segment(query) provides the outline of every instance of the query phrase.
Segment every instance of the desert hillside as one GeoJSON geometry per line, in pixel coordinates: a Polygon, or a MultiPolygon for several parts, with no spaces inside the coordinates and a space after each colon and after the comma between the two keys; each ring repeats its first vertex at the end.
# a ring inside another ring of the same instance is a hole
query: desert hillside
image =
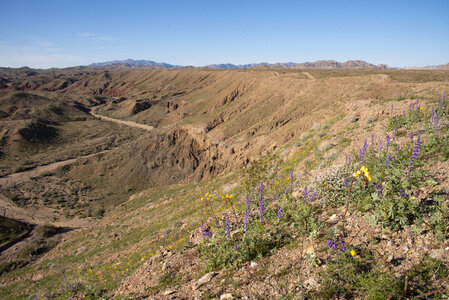
{"type": "Polygon", "coordinates": [[[215,299],[297,299],[349,298],[366,299],[447,297],[449,269],[449,104],[444,92],[449,90],[449,70],[392,70],[380,66],[369,69],[359,61],[352,61],[330,70],[318,62],[287,68],[268,67],[231,70],[203,69],[127,69],[105,70],[91,66],[59,69],[0,68],[0,225],[2,229],[0,249],[0,299],[48,298],[53,299],[215,299]]]}

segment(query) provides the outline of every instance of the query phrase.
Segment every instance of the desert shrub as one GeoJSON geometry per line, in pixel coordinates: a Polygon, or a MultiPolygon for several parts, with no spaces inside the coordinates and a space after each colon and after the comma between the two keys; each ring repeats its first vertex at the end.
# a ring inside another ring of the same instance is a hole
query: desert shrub
{"type": "Polygon", "coordinates": [[[87,215],[90,217],[94,217],[96,218],[103,217],[104,213],[105,213],[105,209],[102,207],[89,207],[88,210],[87,215]]]}
{"type": "Polygon", "coordinates": [[[19,133],[23,138],[24,140],[32,142],[41,142],[51,140],[57,136],[57,131],[55,127],[51,126],[40,121],[36,121],[27,125],[26,127],[19,129],[19,133]]]}
{"type": "Polygon", "coordinates": [[[48,224],[42,224],[37,226],[35,230],[35,235],[39,238],[46,238],[50,237],[54,235],[58,232],[58,228],[52,225],[47,223],[48,224]]]}
{"type": "Polygon", "coordinates": [[[19,258],[27,259],[34,258],[46,252],[48,249],[47,245],[44,243],[34,241],[28,244],[21,249],[19,250],[18,255],[19,258]]]}
{"type": "Polygon", "coordinates": [[[244,182],[243,180],[242,189],[248,194],[255,195],[255,192],[262,181],[269,186],[273,184],[277,177],[281,168],[281,161],[276,154],[270,154],[257,161],[253,162],[243,170],[244,182]]]}
{"type": "Polygon", "coordinates": [[[32,226],[28,224],[24,223],[11,219],[1,216],[0,217],[0,244],[14,240],[19,238],[23,236],[29,232],[32,228],[32,226]]]}
{"type": "MultiPolygon", "coordinates": [[[[431,258],[427,257],[423,257],[420,262],[407,271],[405,275],[408,279],[408,288],[406,296],[419,296],[433,291],[440,286],[437,285],[442,281],[446,281],[449,276],[449,271],[447,265],[443,262],[436,259],[431,258]]],[[[436,298],[437,294],[434,295],[436,298]]]]}
{"type": "Polygon", "coordinates": [[[13,260],[15,261],[1,262],[0,265],[0,275],[8,273],[13,271],[26,265],[26,261],[24,260],[13,260]]]}
{"type": "Polygon", "coordinates": [[[49,110],[54,113],[58,115],[62,115],[63,114],[63,110],[61,106],[59,105],[58,105],[53,104],[49,105],[49,110]]]}
{"type": "Polygon", "coordinates": [[[218,231],[212,238],[202,243],[199,248],[201,258],[206,261],[205,270],[210,271],[236,267],[245,262],[254,260],[260,257],[266,256],[287,243],[289,237],[284,235],[279,227],[275,227],[271,230],[269,230],[257,220],[254,220],[248,224],[248,230],[237,238],[230,238],[223,232],[218,231]]]}
{"type": "Polygon", "coordinates": [[[398,299],[402,296],[401,291],[401,282],[392,275],[380,272],[376,270],[373,258],[371,252],[357,250],[357,255],[352,256],[349,251],[339,252],[335,255],[327,263],[327,268],[322,270],[319,274],[322,282],[322,288],[313,296],[324,299],[349,298],[378,299],[398,299]]]}
{"type": "Polygon", "coordinates": [[[307,234],[312,237],[316,237],[320,231],[322,229],[323,225],[318,216],[320,212],[320,207],[308,202],[308,200],[294,198],[290,193],[282,195],[281,200],[284,204],[282,220],[290,228],[294,228],[301,234],[307,234]]]}

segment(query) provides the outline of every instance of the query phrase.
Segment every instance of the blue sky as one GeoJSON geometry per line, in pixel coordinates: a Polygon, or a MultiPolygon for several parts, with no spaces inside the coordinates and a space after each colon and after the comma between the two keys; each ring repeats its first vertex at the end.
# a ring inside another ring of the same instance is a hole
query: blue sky
{"type": "Polygon", "coordinates": [[[164,0],[154,1],[139,1],[63,0],[57,1],[37,0],[33,1],[11,0],[0,0],[0,66],[18,67],[25,66],[43,68],[73,66],[118,59],[145,59],[174,64],[199,66],[216,63],[300,62],[330,59],[341,61],[360,59],[376,64],[384,63],[394,67],[435,65],[449,63],[449,0],[407,1],[343,1],[281,1],[228,1],[224,0],[186,1],[164,0]]]}

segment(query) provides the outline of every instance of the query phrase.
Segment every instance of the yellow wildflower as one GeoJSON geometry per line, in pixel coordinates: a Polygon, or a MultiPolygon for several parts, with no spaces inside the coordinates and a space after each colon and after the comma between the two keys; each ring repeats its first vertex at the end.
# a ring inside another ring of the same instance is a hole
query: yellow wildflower
{"type": "Polygon", "coordinates": [[[370,182],[372,179],[372,177],[369,172],[367,168],[363,166],[362,165],[361,169],[353,174],[354,177],[357,177],[363,174],[361,173],[363,172],[364,177],[366,177],[370,182]]]}
{"type": "Polygon", "coordinates": [[[425,107],[420,107],[420,110],[423,110],[424,108],[425,107]]]}
{"type": "Polygon", "coordinates": [[[353,250],[350,251],[351,256],[355,256],[358,254],[353,250]]]}

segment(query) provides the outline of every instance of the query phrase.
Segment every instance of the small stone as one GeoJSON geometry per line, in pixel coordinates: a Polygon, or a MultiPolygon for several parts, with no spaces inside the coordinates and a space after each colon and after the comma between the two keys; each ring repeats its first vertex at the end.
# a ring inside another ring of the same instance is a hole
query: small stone
{"type": "Polygon", "coordinates": [[[43,277],[43,274],[40,273],[35,275],[33,277],[32,275],[32,280],[34,281],[38,281],[42,279],[43,279],[44,275],[43,277]]]}
{"type": "Polygon", "coordinates": [[[359,119],[359,117],[358,116],[354,116],[350,118],[350,122],[353,123],[358,121],[359,119]]]}
{"type": "Polygon", "coordinates": [[[336,220],[337,219],[337,215],[335,214],[333,214],[329,219],[330,222],[332,222],[336,220]]]}
{"type": "Polygon", "coordinates": [[[220,300],[228,299],[232,299],[230,300],[234,299],[231,293],[227,293],[225,294],[224,294],[220,296],[220,300]]]}
{"type": "Polygon", "coordinates": [[[440,249],[434,249],[436,250],[432,250],[429,256],[434,259],[436,259],[440,260],[444,259],[445,255],[444,254],[444,250],[440,249]]]}
{"type": "Polygon", "coordinates": [[[315,252],[314,249],[313,245],[311,245],[305,249],[303,253],[303,255],[312,254],[315,252]]]}
{"type": "Polygon", "coordinates": [[[87,251],[87,247],[85,246],[81,246],[83,247],[79,247],[76,251],[76,254],[80,254],[86,251],[87,251]]]}
{"type": "Polygon", "coordinates": [[[331,143],[332,142],[327,140],[327,141],[322,142],[318,147],[318,150],[322,152],[328,151],[329,150],[335,146],[331,143]]]}
{"type": "Polygon", "coordinates": [[[366,122],[368,124],[376,122],[378,119],[376,116],[371,116],[373,117],[369,117],[366,122]]]}
{"type": "Polygon", "coordinates": [[[193,287],[194,290],[198,289],[201,286],[209,282],[217,273],[215,272],[210,272],[201,277],[198,281],[196,281],[193,287]]]}
{"type": "Polygon", "coordinates": [[[311,277],[305,281],[304,282],[305,285],[312,289],[318,289],[320,286],[318,282],[312,277],[311,277]]]}
{"type": "Polygon", "coordinates": [[[162,294],[166,296],[169,295],[176,293],[176,291],[174,290],[167,290],[162,294]]]}
{"type": "Polygon", "coordinates": [[[255,262],[251,262],[250,265],[251,268],[257,267],[258,265],[259,264],[255,262]]]}
{"type": "Polygon", "coordinates": [[[403,249],[406,253],[407,252],[409,251],[409,248],[406,246],[404,246],[403,249]]]}

